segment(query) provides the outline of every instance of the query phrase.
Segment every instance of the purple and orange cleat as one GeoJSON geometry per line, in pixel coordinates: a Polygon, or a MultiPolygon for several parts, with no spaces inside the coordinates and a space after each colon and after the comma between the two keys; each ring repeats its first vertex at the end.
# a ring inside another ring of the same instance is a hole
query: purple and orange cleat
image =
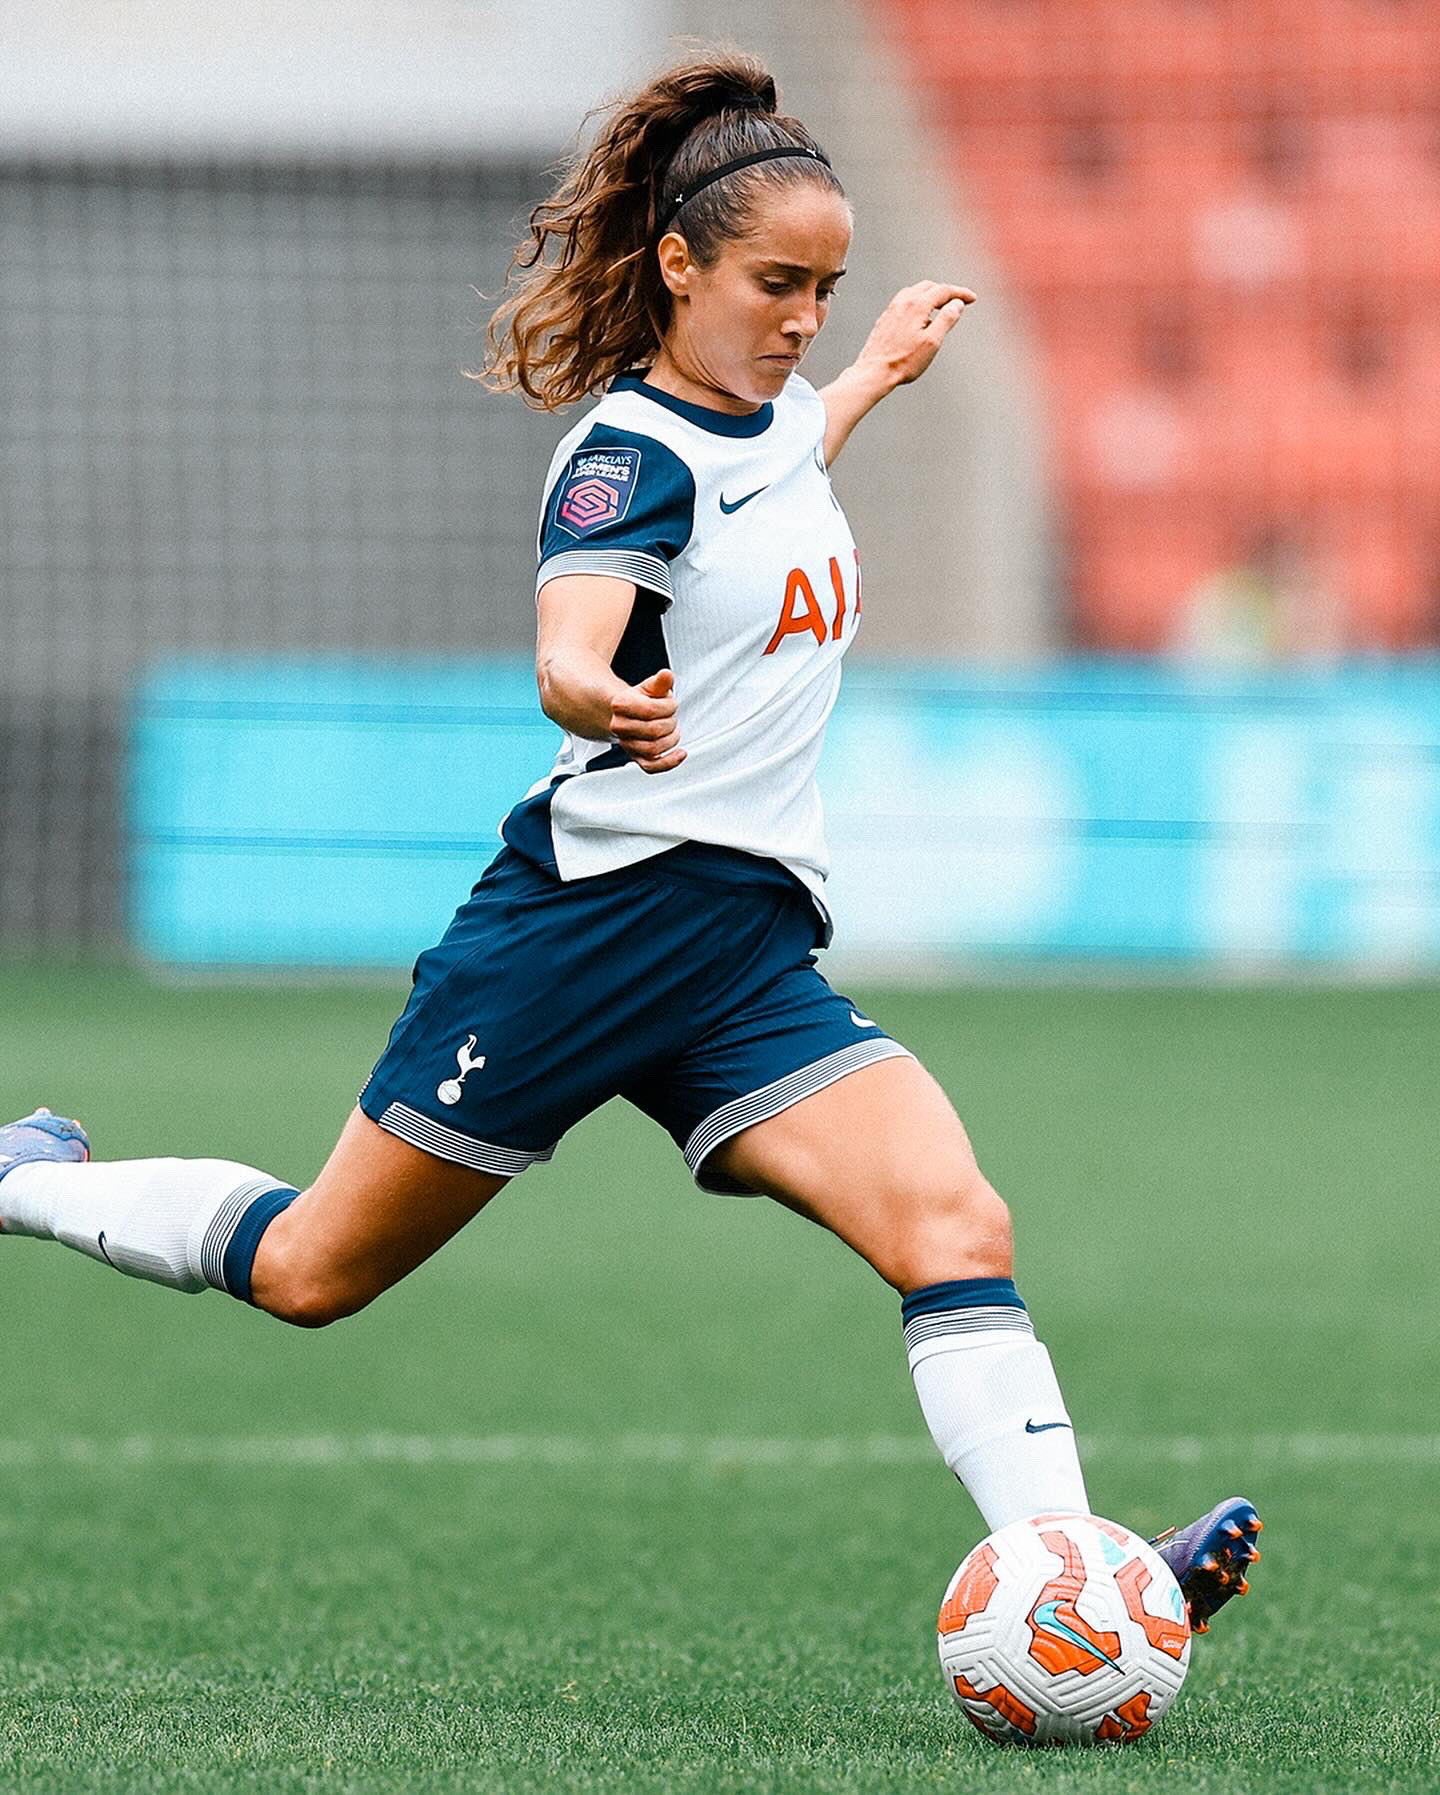
{"type": "Polygon", "coordinates": [[[1247,1567],[1261,1559],[1256,1539],[1264,1527],[1252,1503],[1243,1497],[1228,1498],[1183,1530],[1168,1529],[1149,1542],[1173,1572],[1188,1609],[1193,1633],[1208,1632],[1210,1617],[1232,1597],[1248,1593],[1247,1567]]]}
{"type": "MultiPolygon", "coordinates": [[[[0,1180],[17,1165],[38,1160],[79,1163],[90,1159],[90,1143],[87,1133],[78,1121],[56,1116],[42,1106],[24,1119],[0,1127],[0,1180]]],[[[3,1232],[3,1197],[0,1197],[0,1232],[3,1232]]]]}

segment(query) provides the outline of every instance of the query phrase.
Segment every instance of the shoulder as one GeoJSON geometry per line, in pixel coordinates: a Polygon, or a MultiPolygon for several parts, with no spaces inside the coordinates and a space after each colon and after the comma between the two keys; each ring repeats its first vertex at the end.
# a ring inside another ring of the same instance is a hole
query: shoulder
{"type": "Polygon", "coordinates": [[[562,438],[553,455],[545,483],[546,509],[558,486],[589,477],[611,478],[619,491],[673,500],[694,492],[695,476],[685,441],[651,416],[624,393],[603,396],[562,438]]]}
{"type": "Polygon", "coordinates": [[[546,520],[562,532],[579,538],[602,524],[619,525],[632,516],[654,518],[660,515],[689,518],[697,492],[693,470],[671,446],[643,431],[604,421],[592,412],[583,429],[567,439],[556,456],[547,485],[546,520]]]}
{"type": "Polygon", "coordinates": [[[822,431],[825,417],[825,403],[819,391],[797,371],[791,374],[776,403],[777,413],[808,429],[818,422],[822,431]]]}
{"type": "Polygon", "coordinates": [[[540,585],[562,574],[593,572],[624,578],[658,595],[667,605],[673,595],[668,566],[684,551],[693,533],[696,498],[695,473],[674,446],[636,425],[602,400],[562,440],[552,461],[541,511],[537,544],[540,585]]]}
{"type": "Polygon", "coordinates": [[[810,381],[796,370],[790,375],[777,403],[808,409],[823,408],[824,402],[819,392],[810,381]]]}
{"type": "Polygon", "coordinates": [[[615,391],[602,396],[568,431],[556,448],[551,467],[551,481],[574,454],[598,441],[617,444],[623,440],[642,450],[661,451],[654,456],[657,461],[673,461],[687,467],[694,461],[697,445],[677,419],[633,392],[615,391]]]}
{"type": "Polygon", "coordinates": [[[817,459],[822,474],[826,473],[824,443],[829,420],[824,399],[816,388],[797,371],[790,376],[777,404],[777,417],[783,420],[787,436],[807,457],[817,459]]]}

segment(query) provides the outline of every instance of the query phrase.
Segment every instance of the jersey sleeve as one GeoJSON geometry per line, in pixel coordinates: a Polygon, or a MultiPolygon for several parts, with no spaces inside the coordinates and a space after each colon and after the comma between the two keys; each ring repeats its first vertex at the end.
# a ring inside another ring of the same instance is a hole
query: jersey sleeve
{"type": "Polygon", "coordinates": [[[673,598],[670,565],[685,549],[694,527],[695,479],[687,464],[663,443],[641,434],[596,424],[564,464],[548,492],[541,516],[536,594],[548,580],[567,574],[587,573],[620,577],[658,596],[667,610],[673,598]]]}

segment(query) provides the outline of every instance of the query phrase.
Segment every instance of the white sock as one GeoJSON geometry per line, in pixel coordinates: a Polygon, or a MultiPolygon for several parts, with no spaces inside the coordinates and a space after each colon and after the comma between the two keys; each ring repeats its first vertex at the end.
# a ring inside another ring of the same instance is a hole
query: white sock
{"type": "Polygon", "coordinates": [[[4,1233],[57,1240],[128,1275],[191,1293],[213,1286],[249,1300],[249,1271],[262,1227],[295,1195],[293,1188],[255,1168],[224,1160],[162,1158],[78,1164],[34,1161],[12,1167],[0,1183],[0,1208],[4,1233]]]}
{"type": "Polygon", "coordinates": [[[971,1495],[991,1532],[1015,1520],[1053,1513],[1089,1513],[1089,1505],[1070,1420],[1046,1348],[1034,1338],[1032,1323],[1009,1279],[967,1279],[929,1286],[904,1297],[902,1306],[907,1352],[922,1412],[944,1460],[971,1495]]]}

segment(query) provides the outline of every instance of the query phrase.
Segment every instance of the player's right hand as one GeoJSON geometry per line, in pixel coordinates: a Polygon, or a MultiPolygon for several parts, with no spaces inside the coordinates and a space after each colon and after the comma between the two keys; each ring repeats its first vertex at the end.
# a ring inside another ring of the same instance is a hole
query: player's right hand
{"type": "Polygon", "coordinates": [[[678,746],[679,734],[673,672],[668,668],[662,668],[638,685],[626,688],[613,700],[609,728],[610,737],[620,746],[649,774],[671,770],[685,759],[686,751],[678,746]]]}

